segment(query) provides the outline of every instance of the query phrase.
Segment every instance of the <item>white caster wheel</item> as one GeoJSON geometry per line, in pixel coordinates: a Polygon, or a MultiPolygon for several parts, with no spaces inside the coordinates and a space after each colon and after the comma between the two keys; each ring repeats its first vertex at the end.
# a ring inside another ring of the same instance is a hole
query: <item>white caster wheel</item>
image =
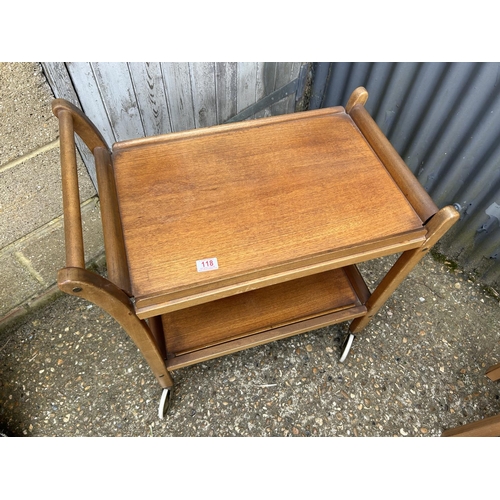
{"type": "Polygon", "coordinates": [[[164,419],[165,416],[168,410],[170,405],[172,390],[167,388],[162,390],[162,394],[160,400],[158,411],[158,415],[160,419],[164,419]]]}
{"type": "Polygon", "coordinates": [[[340,362],[343,363],[347,357],[348,355],[355,337],[352,333],[349,333],[345,339],[341,347],[342,354],[340,358],[340,362]]]}

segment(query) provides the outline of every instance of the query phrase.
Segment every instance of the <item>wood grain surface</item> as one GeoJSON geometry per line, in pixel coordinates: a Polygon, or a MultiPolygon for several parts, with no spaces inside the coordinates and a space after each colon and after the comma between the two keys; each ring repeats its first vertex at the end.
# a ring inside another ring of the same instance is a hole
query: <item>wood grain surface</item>
{"type": "Polygon", "coordinates": [[[260,271],[264,277],[283,264],[300,267],[310,261],[334,260],[337,256],[366,251],[374,253],[386,244],[404,244],[413,239],[418,247],[426,232],[421,220],[351,120],[340,107],[265,119],[126,142],[114,146],[113,153],[117,191],[133,292],[136,299],[153,296],[159,304],[171,293],[207,285],[218,286],[228,279],[244,280],[246,275],[260,271]],[[219,268],[213,271],[197,272],[196,260],[218,258],[219,268]]]}
{"type": "Polygon", "coordinates": [[[169,353],[181,354],[192,350],[207,347],[225,341],[267,330],[361,304],[353,290],[343,268],[327,272],[229,297],[219,300],[166,314],[162,316],[166,345],[169,353]]]}

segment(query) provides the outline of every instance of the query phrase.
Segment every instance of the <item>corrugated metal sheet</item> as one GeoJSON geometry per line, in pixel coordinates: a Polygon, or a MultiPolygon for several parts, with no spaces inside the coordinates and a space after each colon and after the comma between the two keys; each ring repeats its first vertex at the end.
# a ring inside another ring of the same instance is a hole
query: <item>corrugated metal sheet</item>
{"type": "Polygon", "coordinates": [[[461,219],[439,245],[438,249],[488,285],[500,287],[500,63],[315,63],[310,109],[345,104],[352,90],[362,85],[370,92],[366,108],[439,207],[451,204],[460,205],[461,219]]]}

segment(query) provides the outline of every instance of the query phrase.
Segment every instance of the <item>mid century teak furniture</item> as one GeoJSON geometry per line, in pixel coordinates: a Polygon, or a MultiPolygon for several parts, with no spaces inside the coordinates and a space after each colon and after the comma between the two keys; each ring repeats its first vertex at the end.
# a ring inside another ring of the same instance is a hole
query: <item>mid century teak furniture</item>
{"type": "Polygon", "coordinates": [[[59,118],[67,266],[58,272],[60,290],[92,301],[116,319],[137,345],[163,389],[158,413],[162,419],[174,383],[171,372],[192,364],[340,322],[352,320],[340,361],[344,361],[355,334],[363,329],[406,276],[460,216],[451,205],[439,210],[364,108],[369,93],[362,86],[354,91],[345,107],[334,107],[115,143],[110,151],[100,133],[80,110],[62,98],[53,101],[53,112],[59,118]],[[108,279],[85,269],[74,139],[75,132],[85,142],[95,158],[108,275],[108,279]],[[402,251],[400,258],[371,294],[355,264],[402,251]]]}

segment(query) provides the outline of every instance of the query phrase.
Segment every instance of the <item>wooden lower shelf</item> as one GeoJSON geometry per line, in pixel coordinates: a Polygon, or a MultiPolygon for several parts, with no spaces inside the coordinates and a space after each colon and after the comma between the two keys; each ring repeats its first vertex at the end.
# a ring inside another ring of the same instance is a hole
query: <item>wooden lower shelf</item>
{"type": "Polygon", "coordinates": [[[355,265],[330,271],[236,295],[208,303],[164,314],[162,318],[167,354],[167,365],[171,370],[209,359],[332,324],[349,320],[366,314],[365,303],[370,294],[355,265]]]}

